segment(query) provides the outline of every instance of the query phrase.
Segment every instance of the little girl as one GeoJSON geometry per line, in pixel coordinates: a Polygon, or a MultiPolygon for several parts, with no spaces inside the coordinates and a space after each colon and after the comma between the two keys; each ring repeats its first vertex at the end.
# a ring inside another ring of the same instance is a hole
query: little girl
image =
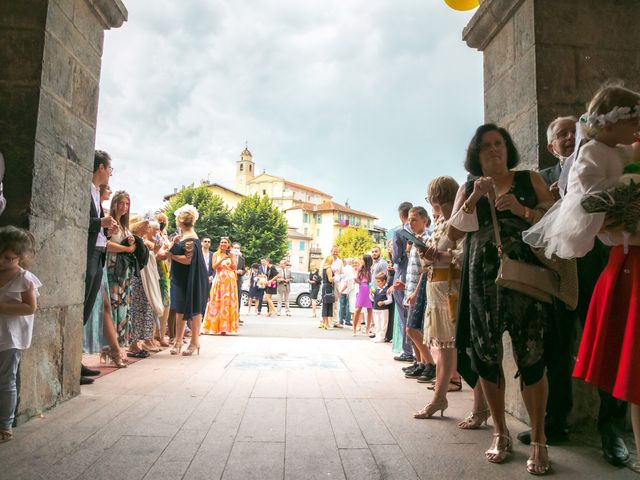
{"type": "Polygon", "coordinates": [[[372,322],[372,302],[369,293],[369,282],[372,280],[371,275],[373,260],[371,256],[365,253],[362,258],[361,266],[357,272],[355,282],[358,286],[356,301],[356,306],[352,326],[353,324],[353,335],[355,336],[360,323],[360,314],[363,308],[367,310],[367,314],[365,335],[369,336],[372,322]]]}
{"type": "Polygon", "coordinates": [[[375,328],[375,337],[371,339],[376,343],[384,343],[387,329],[389,317],[389,306],[393,301],[392,294],[388,291],[389,285],[387,281],[387,276],[385,272],[380,272],[375,277],[376,287],[371,296],[371,298],[373,305],[373,317],[375,328]]]}
{"type": "MultiPolygon", "coordinates": [[[[577,143],[576,161],[571,165],[568,176],[567,191],[562,201],[556,203],[541,220],[523,233],[523,240],[534,248],[544,248],[546,256],[550,258],[554,254],[561,258],[572,258],[583,257],[593,248],[595,239],[602,229],[605,219],[605,213],[586,213],[581,204],[584,195],[603,191],[618,184],[625,166],[640,157],[640,149],[631,146],[636,140],[635,136],[639,129],[640,105],[640,94],[618,86],[607,86],[598,91],[590,103],[588,113],[582,116],[580,120],[583,135],[590,140],[581,147],[577,143]]],[[[602,237],[603,242],[608,243],[606,237],[602,237]]]]}
{"type": "Polygon", "coordinates": [[[22,268],[30,256],[34,254],[34,240],[30,233],[14,227],[0,227],[0,443],[6,442],[12,439],[12,428],[17,402],[16,376],[21,357],[22,350],[29,348],[32,338],[34,313],[37,307],[38,288],[42,285],[33,274],[22,268]]]}
{"type": "MultiPolygon", "coordinates": [[[[573,376],[582,379],[609,393],[614,397],[630,403],[632,424],[639,458],[640,454],[640,362],[640,234],[626,236],[620,231],[604,231],[606,242],[613,245],[609,260],[596,285],[591,301],[573,376]]],[[[640,129],[640,94],[617,87],[602,89],[591,102],[586,123],[594,138],[583,149],[591,144],[598,149],[599,155],[592,158],[593,167],[599,167],[606,175],[593,174],[587,178],[592,189],[602,190],[619,182],[624,165],[633,155],[627,145],[633,143],[640,129]],[[625,118],[613,112],[622,112],[625,118]]],[[[640,465],[633,463],[628,466],[640,474],[640,465]]],[[[582,149],[576,163],[582,159],[582,149]]]]}

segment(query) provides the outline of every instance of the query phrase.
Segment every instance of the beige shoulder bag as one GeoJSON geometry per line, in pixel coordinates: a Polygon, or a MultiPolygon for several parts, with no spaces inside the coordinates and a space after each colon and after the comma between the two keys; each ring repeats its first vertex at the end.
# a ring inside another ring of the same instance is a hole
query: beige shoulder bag
{"type": "Polygon", "coordinates": [[[500,266],[496,280],[496,284],[509,289],[514,290],[546,303],[552,303],[552,296],[557,296],[560,286],[560,281],[558,276],[552,271],[541,266],[533,265],[520,261],[509,258],[503,251],[498,221],[493,201],[489,196],[489,202],[498,253],[500,260],[500,266]]]}

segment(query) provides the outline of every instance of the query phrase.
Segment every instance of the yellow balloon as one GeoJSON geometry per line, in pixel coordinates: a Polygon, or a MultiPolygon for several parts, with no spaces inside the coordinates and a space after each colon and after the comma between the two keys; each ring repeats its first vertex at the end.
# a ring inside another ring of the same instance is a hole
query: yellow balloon
{"type": "Polygon", "coordinates": [[[471,10],[479,6],[479,0],[445,0],[445,3],[451,8],[455,10],[462,11],[466,11],[471,10]]]}

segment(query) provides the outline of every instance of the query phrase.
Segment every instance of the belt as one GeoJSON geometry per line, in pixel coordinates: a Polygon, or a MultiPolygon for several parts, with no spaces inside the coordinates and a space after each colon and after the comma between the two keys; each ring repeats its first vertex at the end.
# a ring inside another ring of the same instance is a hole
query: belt
{"type": "Polygon", "coordinates": [[[106,247],[94,247],[95,250],[99,252],[106,252],[106,247]]]}
{"type": "Polygon", "coordinates": [[[450,277],[450,271],[452,274],[452,279],[459,279],[461,275],[460,270],[456,269],[451,270],[447,267],[442,268],[433,268],[430,273],[429,278],[430,282],[435,282],[448,281],[450,277]]]}

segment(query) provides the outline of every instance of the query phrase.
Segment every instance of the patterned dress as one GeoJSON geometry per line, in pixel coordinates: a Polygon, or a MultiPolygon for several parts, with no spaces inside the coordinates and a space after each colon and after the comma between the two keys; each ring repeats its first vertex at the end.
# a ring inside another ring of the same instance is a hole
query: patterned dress
{"type": "MultiPolygon", "coordinates": [[[[499,365],[501,361],[503,332],[509,331],[516,363],[525,385],[529,385],[539,380],[544,371],[544,337],[550,312],[548,305],[519,292],[499,286],[495,283],[500,263],[492,223],[488,199],[484,197],[475,205],[480,229],[466,234],[463,274],[460,293],[456,339],[459,354],[469,353],[470,357],[466,362],[459,358],[458,370],[472,386],[478,378],[467,378],[468,372],[465,367],[470,363],[474,372],[494,383],[499,383],[499,365]]],[[[504,252],[510,258],[536,265],[541,265],[527,244],[522,241],[522,232],[529,226],[527,222],[509,211],[502,211],[497,214],[504,252]]],[[[513,194],[521,204],[533,209],[538,204],[529,171],[516,171],[509,194],[513,194]]],[[[472,180],[465,185],[467,197],[471,195],[474,186],[472,180]]]]}
{"type": "Polygon", "coordinates": [[[132,321],[131,342],[133,342],[151,337],[153,332],[153,324],[155,321],[155,316],[145,293],[142,281],[140,277],[134,275],[131,280],[131,317],[132,321]]]}
{"type": "MultiPolygon", "coordinates": [[[[127,255],[123,253],[108,252],[106,258],[107,273],[109,286],[111,310],[113,321],[116,328],[116,332],[119,345],[123,347],[129,346],[131,339],[131,313],[130,309],[131,305],[131,278],[133,275],[132,269],[128,268],[116,276],[116,263],[119,255],[127,255]]],[[[129,234],[129,232],[119,229],[117,233],[113,234],[109,241],[120,244],[129,234]]]]}
{"type": "Polygon", "coordinates": [[[220,261],[223,256],[221,253],[217,252],[213,255],[212,264],[217,264],[215,269],[216,274],[211,287],[209,303],[208,303],[203,324],[203,333],[236,333],[238,329],[238,297],[236,267],[230,258],[220,261]]]}

